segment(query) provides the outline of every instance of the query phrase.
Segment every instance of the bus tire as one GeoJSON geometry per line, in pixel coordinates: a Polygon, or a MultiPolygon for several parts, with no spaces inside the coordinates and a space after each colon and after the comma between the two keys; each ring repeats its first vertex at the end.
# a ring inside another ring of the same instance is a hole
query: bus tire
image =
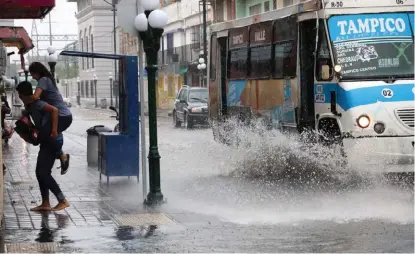
{"type": "Polygon", "coordinates": [[[334,149],[339,148],[339,153],[341,157],[341,166],[343,166],[344,167],[347,163],[347,156],[344,147],[343,142],[343,138],[341,134],[340,128],[336,120],[337,119],[329,118],[324,118],[319,121],[318,126],[318,131],[320,135],[319,138],[320,143],[327,147],[331,147],[334,149]]]}
{"type": "Polygon", "coordinates": [[[318,126],[318,131],[320,135],[320,142],[329,146],[336,143],[337,142],[342,142],[340,129],[336,120],[332,118],[324,118],[319,121],[318,126]]]}

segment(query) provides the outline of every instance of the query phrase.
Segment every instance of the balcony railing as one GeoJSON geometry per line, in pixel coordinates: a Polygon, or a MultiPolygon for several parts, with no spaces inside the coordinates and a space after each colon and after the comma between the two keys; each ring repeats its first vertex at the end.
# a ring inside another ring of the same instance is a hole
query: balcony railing
{"type": "Polygon", "coordinates": [[[190,45],[186,45],[169,49],[165,49],[164,51],[160,51],[158,55],[160,65],[166,65],[174,63],[186,63],[195,62],[199,59],[200,53],[203,48],[203,44],[202,47],[195,49],[193,44],[188,44],[190,45]]]}

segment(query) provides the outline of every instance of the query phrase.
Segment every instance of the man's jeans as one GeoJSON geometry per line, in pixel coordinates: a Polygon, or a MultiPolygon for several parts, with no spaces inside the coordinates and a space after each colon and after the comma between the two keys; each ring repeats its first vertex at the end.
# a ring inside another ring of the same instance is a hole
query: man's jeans
{"type": "Polygon", "coordinates": [[[40,144],[40,149],[38,155],[36,169],[36,176],[38,181],[41,194],[42,198],[42,201],[49,201],[49,190],[54,194],[59,201],[65,200],[65,198],[59,186],[55,180],[52,175],[52,169],[55,162],[55,156],[60,143],[59,139],[63,141],[62,135],[59,135],[55,142],[53,139],[45,140],[40,144]]]}

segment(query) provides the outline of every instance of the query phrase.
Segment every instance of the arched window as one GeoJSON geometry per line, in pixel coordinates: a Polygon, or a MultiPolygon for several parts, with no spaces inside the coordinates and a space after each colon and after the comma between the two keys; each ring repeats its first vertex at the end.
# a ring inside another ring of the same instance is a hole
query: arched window
{"type": "MultiPolygon", "coordinates": [[[[85,27],[85,35],[84,33],[85,40],[85,44],[86,52],[89,52],[88,43],[89,39],[88,38],[89,36],[87,32],[87,30],[85,27]]],[[[86,69],[89,69],[89,60],[87,57],[86,62],[86,69]]]]}
{"type": "MultiPolygon", "coordinates": [[[[79,32],[79,37],[80,51],[83,52],[84,50],[84,46],[82,34],[82,31],[79,32]]],[[[85,68],[84,58],[82,56],[81,60],[82,58],[82,63],[81,66],[83,71],[85,68]]]]}
{"type": "MultiPolygon", "coordinates": [[[[89,29],[90,39],[90,51],[93,52],[94,52],[94,44],[92,31],[92,27],[91,25],[89,29]]],[[[94,68],[94,58],[91,58],[91,68],[94,68]]]]}

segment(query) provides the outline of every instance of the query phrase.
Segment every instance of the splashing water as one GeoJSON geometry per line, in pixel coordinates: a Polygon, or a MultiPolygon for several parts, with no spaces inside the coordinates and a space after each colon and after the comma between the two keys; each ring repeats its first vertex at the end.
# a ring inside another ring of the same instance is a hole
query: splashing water
{"type": "Polygon", "coordinates": [[[339,146],[328,147],[316,142],[304,142],[308,138],[297,135],[291,135],[267,128],[263,123],[257,122],[248,126],[242,125],[236,120],[229,120],[218,129],[213,128],[215,141],[211,140],[211,135],[204,136],[197,130],[180,138],[187,138],[190,142],[182,149],[186,150],[186,155],[179,158],[193,165],[183,170],[183,174],[193,176],[184,182],[180,181],[180,195],[174,198],[170,195],[170,201],[176,206],[194,212],[216,216],[237,223],[264,223],[268,224],[297,222],[305,220],[332,220],[338,222],[376,218],[395,221],[402,223],[413,223],[413,193],[383,184],[379,175],[363,171],[350,164],[343,165],[345,160],[339,150],[339,146]],[[220,139],[229,145],[217,143],[220,139]]]}
{"type": "Polygon", "coordinates": [[[233,170],[229,174],[235,177],[242,177],[260,179],[303,187],[307,186],[315,188],[332,187],[334,186],[344,188],[354,186],[358,184],[370,185],[377,177],[357,171],[345,164],[346,157],[342,156],[340,146],[324,146],[317,142],[305,142],[302,140],[310,140],[305,135],[314,135],[309,133],[301,136],[293,134],[287,134],[274,130],[267,129],[262,122],[256,122],[250,126],[241,126],[237,120],[226,121],[224,128],[220,130],[222,136],[231,137],[227,140],[237,156],[233,160],[233,170]],[[227,132],[226,130],[232,130],[232,133],[227,132]]]}

